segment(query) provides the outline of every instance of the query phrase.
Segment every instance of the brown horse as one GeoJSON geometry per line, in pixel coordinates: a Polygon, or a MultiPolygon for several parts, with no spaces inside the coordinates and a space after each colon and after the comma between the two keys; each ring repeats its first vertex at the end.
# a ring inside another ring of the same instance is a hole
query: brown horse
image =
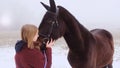
{"type": "Polygon", "coordinates": [[[64,8],[60,6],[57,6],[56,8],[55,2],[52,0],[50,0],[50,6],[47,5],[43,3],[42,4],[47,10],[47,11],[43,18],[39,27],[39,38],[47,39],[51,38],[56,40],[61,37],[63,36],[65,40],[66,41],[69,48],[68,59],[69,62],[72,68],[113,68],[112,65],[114,49],[113,43],[113,39],[111,34],[107,31],[103,29],[95,29],[90,31],[83,26],[83,25],[79,23],[76,19],[69,11],[64,8]]]}

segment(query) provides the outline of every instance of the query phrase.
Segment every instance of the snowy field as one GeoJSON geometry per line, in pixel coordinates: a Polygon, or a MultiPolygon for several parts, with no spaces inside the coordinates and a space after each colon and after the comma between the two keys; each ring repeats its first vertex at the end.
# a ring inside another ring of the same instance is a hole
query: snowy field
{"type": "MultiPolygon", "coordinates": [[[[0,54],[0,68],[15,68],[15,64],[14,59],[15,52],[13,47],[9,47],[5,48],[0,48],[1,53],[0,54]]],[[[53,64],[52,68],[70,68],[70,67],[66,59],[66,56],[65,55],[61,53],[62,54],[58,53],[60,54],[55,53],[57,54],[53,54],[53,64]]]]}
{"type": "MultiPolygon", "coordinates": [[[[66,46],[65,42],[61,41],[63,40],[58,40],[60,41],[56,42],[54,47],[53,48],[53,52],[52,50],[53,54],[52,53],[53,57],[53,61],[52,68],[71,68],[67,60],[67,54],[68,50],[66,46]],[[64,43],[65,46],[63,46],[64,43]]],[[[0,56],[0,68],[15,68],[14,56],[15,54],[14,46],[6,45],[2,46],[0,46],[0,53],[1,51],[0,56]]],[[[120,68],[120,45],[118,44],[116,44],[115,47],[115,51],[114,58],[113,67],[116,68],[120,68]]]]}
{"type": "MultiPolygon", "coordinates": [[[[0,35],[0,68],[15,68],[14,55],[15,55],[14,44],[15,44],[16,40],[20,38],[19,31],[15,32],[17,31],[6,32],[8,31],[4,32],[1,32],[0,35]]],[[[52,56],[53,54],[52,68],[71,68],[67,60],[67,53],[68,51],[67,44],[66,44],[64,39],[62,38],[61,38],[55,42],[55,47],[54,45],[52,49],[53,49],[52,53],[53,51],[52,56]]],[[[113,64],[113,68],[120,68],[120,42],[119,40],[115,40],[115,50],[113,64]]],[[[117,34],[116,35],[115,33],[114,38],[119,39],[120,37],[119,33],[117,34]]]]}

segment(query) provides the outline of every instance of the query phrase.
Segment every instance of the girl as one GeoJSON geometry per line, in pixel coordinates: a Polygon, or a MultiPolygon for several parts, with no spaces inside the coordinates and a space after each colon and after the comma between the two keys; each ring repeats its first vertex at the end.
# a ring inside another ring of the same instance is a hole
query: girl
{"type": "Polygon", "coordinates": [[[36,39],[37,41],[38,35],[38,28],[36,26],[29,24],[27,24],[23,26],[21,30],[21,36],[22,40],[18,41],[15,46],[15,48],[16,52],[15,57],[16,68],[51,68],[52,58],[51,47],[54,43],[54,42],[52,39],[51,41],[46,43],[46,49],[47,47],[45,54],[40,50],[40,44],[35,44],[36,39]]]}

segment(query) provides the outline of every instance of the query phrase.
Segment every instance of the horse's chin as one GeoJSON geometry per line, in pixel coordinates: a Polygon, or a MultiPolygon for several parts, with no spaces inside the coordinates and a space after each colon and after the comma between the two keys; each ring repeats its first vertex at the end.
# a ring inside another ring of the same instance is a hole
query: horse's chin
{"type": "Polygon", "coordinates": [[[53,40],[55,40],[59,39],[59,37],[52,37],[53,40]]]}
{"type": "Polygon", "coordinates": [[[56,40],[60,38],[60,36],[57,36],[55,35],[51,37],[53,40],[56,40]]]}

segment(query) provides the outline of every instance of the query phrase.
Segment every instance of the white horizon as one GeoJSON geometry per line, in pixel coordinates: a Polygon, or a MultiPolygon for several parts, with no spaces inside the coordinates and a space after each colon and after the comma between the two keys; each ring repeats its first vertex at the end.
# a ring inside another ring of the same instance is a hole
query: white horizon
{"type": "MultiPolygon", "coordinates": [[[[98,1],[94,0],[70,0],[72,1],[68,0],[63,1],[61,0],[55,0],[56,4],[59,5],[63,6],[64,7],[72,13],[76,18],[79,22],[87,28],[93,29],[94,28],[98,28],[113,29],[117,29],[119,28],[120,30],[120,18],[119,20],[120,16],[120,3],[119,5],[120,1],[118,0],[102,0],[98,1]]],[[[42,18],[46,11],[44,7],[40,4],[40,2],[44,2],[44,3],[49,5],[49,0],[34,0],[36,1],[32,0],[22,0],[18,1],[14,0],[1,0],[0,3],[0,19],[4,11],[5,12],[11,12],[7,15],[11,14],[11,17],[13,17],[9,19],[13,21],[12,22],[6,26],[2,26],[0,20],[0,29],[4,29],[3,30],[6,28],[11,29],[19,29],[23,24],[27,23],[31,23],[37,25],[38,27],[40,23],[42,18]]]]}

